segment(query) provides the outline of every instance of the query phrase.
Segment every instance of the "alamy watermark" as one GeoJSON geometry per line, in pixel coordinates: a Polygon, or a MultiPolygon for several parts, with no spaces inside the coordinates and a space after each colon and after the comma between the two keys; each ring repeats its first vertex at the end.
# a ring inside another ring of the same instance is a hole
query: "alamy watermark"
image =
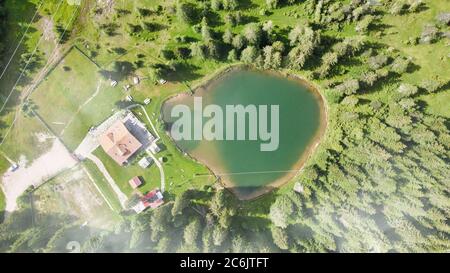
{"type": "Polygon", "coordinates": [[[68,252],[71,253],[81,253],[81,244],[77,241],[71,241],[66,244],[66,250],[70,251],[68,252]]]}
{"type": "Polygon", "coordinates": [[[171,111],[171,118],[176,118],[171,129],[171,134],[174,140],[178,141],[183,140],[242,140],[261,141],[260,148],[261,151],[274,151],[278,149],[279,143],[279,105],[226,105],[224,109],[218,105],[214,104],[210,104],[204,107],[202,97],[194,97],[193,115],[191,108],[186,105],[179,104],[174,106],[171,111]],[[268,124],[269,114],[270,109],[270,124],[268,124]],[[203,119],[207,119],[206,123],[203,119]]]}

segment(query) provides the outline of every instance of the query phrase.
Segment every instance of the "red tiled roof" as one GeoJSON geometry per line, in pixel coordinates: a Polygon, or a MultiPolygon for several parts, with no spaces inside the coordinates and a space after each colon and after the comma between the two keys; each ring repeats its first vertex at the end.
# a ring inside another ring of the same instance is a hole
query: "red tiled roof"
{"type": "Polygon", "coordinates": [[[128,130],[125,126],[121,121],[117,121],[105,132],[98,138],[100,144],[106,153],[112,158],[120,165],[123,165],[129,157],[131,157],[142,145],[128,130]]]}
{"type": "Polygon", "coordinates": [[[155,190],[152,191],[143,196],[141,200],[146,208],[147,207],[155,208],[159,206],[164,203],[163,199],[158,198],[157,193],[160,191],[155,189],[155,190]]]}
{"type": "Polygon", "coordinates": [[[138,178],[140,177],[133,177],[133,178],[129,180],[129,182],[130,186],[134,189],[138,188],[141,184],[142,186],[142,181],[138,178]]]}

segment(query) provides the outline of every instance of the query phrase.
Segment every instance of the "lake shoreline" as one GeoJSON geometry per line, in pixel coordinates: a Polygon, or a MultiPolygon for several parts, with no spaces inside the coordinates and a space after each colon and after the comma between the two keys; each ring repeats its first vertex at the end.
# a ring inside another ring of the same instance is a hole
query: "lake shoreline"
{"type": "Polygon", "coordinates": [[[192,96],[200,93],[208,92],[214,85],[233,73],[241,71],[249,71],[261,73],[293,81],[307,89],[315,98],[319,106],[319,125],[310,141],[295,163],[291,166],[291,170],[287,170],[286,174],[265,185],[259,186],[261,188],[253,191],[251,194],[243,194],[238,190],[243,188],[236,185],[231,179],[227,179],[223,174],[226,172],[222,163],[222,167],[217,161],[220,159],[214,159],[215,165],[210,162],[205,162],[190,153],[183,150],[172,137],[166,129],[166,133],[180,152],[187,156],[192,160],[205,166],[221,183],[224,187],[232,192],[239,200],[244,201],[253,200],[287,184],[302,170],[305,164],[321,142],[325,134],[328,122],[328,111],[325,97],[314,84],[302,77],[290,71],[277,71],[259,70],[247,65],[238,64],[219,69],[217,72],[208,76],[193,88],[191,94],[183,92],[170,96],[162,102],[160,111],[161,119],[164,123],[164,107],[168,102],[172,103],[182,99],[186,96],[192,96]]]}

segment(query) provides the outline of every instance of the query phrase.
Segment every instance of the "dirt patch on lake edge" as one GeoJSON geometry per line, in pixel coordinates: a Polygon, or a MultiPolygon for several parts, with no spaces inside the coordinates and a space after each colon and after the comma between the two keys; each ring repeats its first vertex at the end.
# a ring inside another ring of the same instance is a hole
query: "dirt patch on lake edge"
{"type": "MultiPolygon", "coordinates": [[[[319,105],[320,123],[317,130],[298,160],[291,167],[291,171],[287,171],[285,175],[266,185],[261,186],[259,190],[255,190],[250,194],[243,194],[239,192],[239,187],[233,181],[222,174],[227,172],[224,167],[220,163],[220,159],[216,158],[210,162],[206,162],[195,155],[198,149],[194,149],[191,153],[187,153],[181,149],[178,145],[172,138],[169,131],[165,132],[180,152],[188,156],[194,161],[203,165],[229,190],[234,193],[237,198],[241,200],[251,200],[259,197],[290,182],[302,170],[306,163],[320,143],[325,135],[328,122],[328,105],[325,98],[317,86],[301,76],[289,71],[272,71],[258,70],[246,65],[234,65],[220,69],[216,72],[208,76],[193,88],[193,94],[184,93],[179,93],[168,97],[161,103],[160,114],[160,119],[164,122],[164,116],[163,109],[165,104],[180,100],[185,96],[189,96],[195,94],[200,95],[210,90],[217,83],[226,76],[233,72],[245,70],[255,71],[259,73],[264,73],[294,81],[303,86],[314,95],[319,105]]],[[[219,155],[214,149],[210,151],[212,155],[219,155]]]]}

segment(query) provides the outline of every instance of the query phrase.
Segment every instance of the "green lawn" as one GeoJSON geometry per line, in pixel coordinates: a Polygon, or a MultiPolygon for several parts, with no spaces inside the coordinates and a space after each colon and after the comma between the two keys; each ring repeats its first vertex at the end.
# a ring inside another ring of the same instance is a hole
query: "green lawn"
{"type": "Polygon", "coordinates": [[[98,72],[97,67],[80,52],[76,49],[72,49],[70,53],[64,59],[41,84],[35,91],[31,97],[37,107],[37,111],[55,133],[59,135],[68,146],[72,150],[76,148],[88,131],[91,126],[96,125],[105,119],[115,107],[115,102],[119,100],[123,95],[121,91],[118,87],[114,88],[110,86],[108,81],[104,80],[98,72]],[[48,107],[48,105],[56,105],[59,107],[48,107]]]}
{"type": "MultiPolygon", "coordinates": [[[[50,148],[52,141],[52,135],[42,123],[35,117],[26,115],[23,111],[19,111],[17,119],[14,125],[5,139],[0,149],[7,156],[14,161],[19,161],[21,156],[25,156],[26,160],[30,163],[50,148]]],[[[9,164],[6,160],[5,165],[9,167],[9,164]]]]}
{"type": "Polygon", "coordinates": [[[423,96],[422,99],[426,102],[427,106],[426,110],[427,110],[428,113],[449,118],[450,118],[450,109],[449,105],[450,99],[450,89],[439,93],[423,96]]]}
{"type": "Polygon", "coordinates": [[[31,98],[37,106],[37,111],[56,133],[60,133],[72,118],[78,111],[80,106],[96,91],[97,79],[96,67],[77,50],[72,50],[65,58],[40,85],[32,94],[31,98]],[[51,105],[56,105],[59,107],[47,107],[51,105]],[[68,67],[68,71],[64,71],[64,67],[68,67]]]}
{"type": "Polygon", "coordinates": [[[434,44],[419,44],[414,46],[404,43],[410,38],[415,37],[419,37],[426,23],[435,23],[435,18],[438,13],[450,10],[450,1],[427,1],[427,9],[418,13],[410,13],[398,16],[387,14],[383,17],[382,23],[387,25],[385,32],[389,34],[382,36],[381,41],[403,52],[405,55],[414,57],[414,63],[420,67],[412,73],[407,73],[403,75],[404,80],[407,80],[413,83],[417,83],[426,78],[432,75],[437,76],[444,80],[450,80],[450,63],[446,57],[448,53],[448,47],[445,46],[448,40],[444,39],[434,44]]]}
{"type": "Polygon", "coordinates": [[[132,161],[130,165],[121,167],[112,159],[105,153],[100,146],[94,153],[103,163],[108,171],[115,181],[122,192],[124,192],[127,196],[131,196],[133,190],[127,181],[136,176],[140,177],[144,183],[139,189],[140,191],[144,193],[153,189],[160,186],[159,170],[154,164],[146,169],[143,169],[138,165],[136,160],[132,161]]]}
{"type": "Polygon", "coordinates": [[[116,212],[120,212],[122,209],[121,205],[113,190],[104,177],[93,162],[87,160],[81,164],[85,167],[90,176],[91,176],[103,195],[108,201],[116,212]]]}
{"type": "MultiPolygon", "coordinates": [[[[387,25],[387,33],[391,29],[396,30],[391,33],[382,37],[382,41],[394,47],[406,55],[414,57],[413,61],[417,65],[417,69],[411,73],[406,73],[401,77],[405,82],[409,82],[413,84],[420,84],[421,81],[429,79],[431,77],[446,83],[450,82],[450,63],[448,60],[448,39],[441,39],[439,42],[431,44],[419,44],[414,46],[405,44],[408,39],[414,37],[419,37],[426,23],[434,23],[436,15],[441,12],[450,10],[450,1],[427,1],[427,9],[419,13],[413,13],[405,14],[401,16],[387,15],[383,16],[383,23],[387,25]]],[[[439,93],[427,95],[421,97],[427,104],[427,112],[433,114],[446,117],[450,117],[450,111],[448,105],[450,94],[449,89],[439,93]]]]}
{"type": "Polygon", "coordinates": [[[73,116],[69,126],[68,125],[61,135],[64,142],[68,145],[70,149],[74,150],[85,136],[91,126],[98,125],[112,114],[112,112],[117,110],[115,103],[121,100],[125,96],[119,86],[114,88],[110,86],[109,81],[101,80],[100,88],[98,94],[94,97],[86,104],[73,116]]]}

